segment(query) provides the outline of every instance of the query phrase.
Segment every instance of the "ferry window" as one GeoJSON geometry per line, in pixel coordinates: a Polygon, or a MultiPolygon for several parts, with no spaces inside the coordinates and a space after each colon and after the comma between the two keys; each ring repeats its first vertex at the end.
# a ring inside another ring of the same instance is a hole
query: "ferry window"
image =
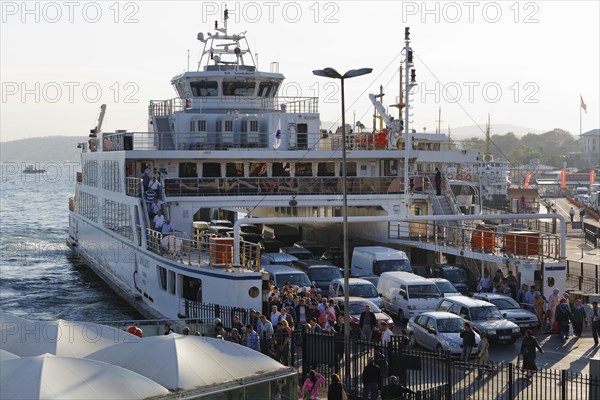
{"type": "Polygon", "coordinates": [[[218,82],[214,81],[201,81],[199,82],[191,82],[191,86],[192,94],[195,97],[218,96],[218,82]]]}
{"type": "Polygon", "coordinates": [[[190,131],[193,132],[196,130],[196,122],[195,120],[191,120],[190,123],[190,131]]]}
{"type": "Polygon", "coordinates": [[[263,97],[272,97],[276,93],[278,86],[278,84],[269,82],[261,82],[259,86],[259,89],[258,96],[263,97]]]}
{"type": "MultiPolygon", "coordinates": [[[[353,176],[353,177],[357,176],[357,163],[355,162],[347,162],[346,165],[346,174],[348,177],[353,176]]],[[[339,175],[342,176],[342,166],[340,163],[340,170],[339,175]]]]}
{"type": "Polygon", "coordinates": [[[294,169],[295,171],[295,176],[313,176],[312,167],[312,163],[295,163],[294,169]]]}
{"type": "Polygon", "coordinates": [[[220,178],[221,176],[221,164],[219,163],[203,163],[202,177],[215,177],[220,178]]]}
{"type": "Polygon", "coordinates": [[[331,162],[319,162],[318,164],[318,168],[317,175],[320,176],[335,176],[335,163],[331,162]]]}
{"type": "Polygon", "coordinates": [[[169,271],[169,291],[171,294],[175,294],[176,292],[176,275],[174,271],[169,271]]]}
{"type": "Polygon", "coordinates": [[[255,91],[256,83],[252,81],[223,81],[223,96],[253,96],[255,91]]]}
{"type": "Polygon", "coordinates": [[[158,271],[159,284],[161,289],[165,291],[167,290],[167,273],[166,268],[161,267],[157,266],[158,271]]]}
{"type": "Polygon", "coordinates": [[[249,174],[250,177],[266,177],[267,175],[267,164],[265,163],[250,163],[249,174]]]}
{"type": "Polygon", "coordinates": [[[290,175],[290,163],[273,163],[272,166],[272,176],[275,177],[289,177],[290,175]]]}
{"type": "Polygon", "coordinates": [[[242,163],[226,163],[226,177],[243,177],[244,175],[244,164],[242,163]]]}
{"type": "Polygon", "coordinates": [[[224,131],[227,132],[232,132],[233,130],[233,121],[229,120],[223,122],[225,122],[225,127],[224,131]]]}
{"type": "Polygon", "coordinates": [[[179,176],[180,178],[193,177],[197,177],[197,168],[196,163],[187,162],[183,162],[179,164],[179,176]]]}
{"type": "Polygon", "coordinates": [[[380,176],[396,176],[398,175],[398,171],[396,163],[396,160],[381,160],[380,163],[380,176]]]}
{"type": "Polygon", "coordinates": [[[207,121],[205,120],[198,120],[197,123],[198,121],[197,131],[200,132],[206,132],[207,130],[207,121]]]}
{"type": "Polygon", "coordinates": [[[250,122],[250,131],[253,132],[258,132],[258,121],[254,120],[253,120],[251,121],[250,122]]]}

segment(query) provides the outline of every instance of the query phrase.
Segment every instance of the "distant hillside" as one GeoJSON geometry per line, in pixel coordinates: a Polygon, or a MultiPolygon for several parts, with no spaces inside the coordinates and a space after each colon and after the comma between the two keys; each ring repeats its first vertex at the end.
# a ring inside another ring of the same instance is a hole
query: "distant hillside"
{"type": "MultiPolygon", "coordinates": [[[[507,133],[512,132],[518,138],[525,136],[529,133],[538,134],[542,133],[543,131],[536,129],[513,125],[511,124],[491,124],[491,135],[504,135],[507,133]]],[[[451,135],[453,139],[457,140],[475,137],[485,138],[485,129],[486,123],[482,122],[479,126],[470,126],[451,128],[451,135]]]]}
{"type": "Polygon", "coordinates": [[[5,142],[0,143],[0,160],[3,162],[22,162],[29,163],[53,161],[70,161],[68,162],[78,161],[81,150],[77,148],[77,143],[87,141],[87,137],[59,136],[42,137],[23,139],[5,142]]]}

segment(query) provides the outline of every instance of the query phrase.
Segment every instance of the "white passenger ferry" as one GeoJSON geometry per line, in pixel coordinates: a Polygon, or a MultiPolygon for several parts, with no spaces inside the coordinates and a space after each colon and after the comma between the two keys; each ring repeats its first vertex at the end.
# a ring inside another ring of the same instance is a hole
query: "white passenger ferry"
{"type": "Polygon", "coordinates": [[[414,222],[413,216],[429,216],[437,220],[460,212],[447,180],[443,178],[441,195],[435,195],[435,168],[445,171],[447,165],[479,165],[479,153],[449,148],[445,134],[415,134],[409,131],[408,95],[414,83],[413,65],[408,28],[405,35],[405,93],[398,106],[404,118],[392,119],[376,97],[371,97],[389,129],[373,133],[348,133],[344,144],[341,134],[321,132],[317,98],[284,98],[277,95],[285,76],[276,70],[258,71],[244,33],[228,33],[226,11],[222,26],[207,34],[199,33],[197,38],[204,45],[198,71],[187,71],[170,80],[178,95],[175,99],[151,101],[148,110],[148,132],[101,132],[105,105],[88,143],[80,143],[82,167],[70,205],[69,244],[103,279],[146,316],[162,318],[192,317],[189,305],[196,301],[227,306],[262,309],[266,275],[259,270],[257,244],[241,241],[238,252],[231,238],[204,230],[211,219],[235,221],[240,212],[250,217],[288,219],[292,225],[302,225],[304,237],[319,237],[322,244],[342,246],[342,224],[331,222],[342,215],[343,197],[342,145],[347,147],[346,177],[348,215],[351,221],[348,232],[353,242],[366,241],[402,248],[424,264],[434,261],[428,253],[442,243],[423,243],[422,238],[445,237],[444,250],[462,255],[472,250],[458,232],[443,234],[442,229],[458,227],[460,222],[414,222]],[[162,207],[175,232],[168,234],[153,229],[149,199],[157,195],[164,203],[162,207]],[[154,195],[145,191],[144,172],[156,175],[161,187],[154,195]]]}

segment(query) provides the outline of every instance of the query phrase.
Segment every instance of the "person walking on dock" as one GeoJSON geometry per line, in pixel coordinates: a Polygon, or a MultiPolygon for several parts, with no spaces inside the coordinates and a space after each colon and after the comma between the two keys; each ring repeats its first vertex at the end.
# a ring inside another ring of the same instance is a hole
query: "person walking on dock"
{"type": "Polygon", "coordinates": [[[478,380],[482,380],[486,368],[489,368],[489,342],[486,333],[482,331],[480,334],[481,339],[479,345],[479,350],[477,356],[477,361],[479,365],[478,372],[478,380]]]}
{"type": "Polygon", "coordinates": [[[598,302],[594,301],[592,304],[592,308],[590,312],[590,316],[589,318],[591,321],[592,335],[594,340],[594,344],[596,347],[599,343],[598,334],[598,332],[600,328],[600,311],[598,308],[598,302]]]}
{"type": "Polygon", "coordinates": [[[379,387],[381,380],[381,371],[379,366],[375,364],[375,360],[373,356],[368,358],[368,363],[365,367],[362,372],[363,393],[362,400],[377,400],[378,396],[379,387]]]}
{"type": "Polygon", "coordinates": [[[580,337],[582,333],[583,329],[583,325],[586,320],[586,314],[581,300],[577,299],[571,310],[571,314],[572,314],[571,318],[573,325],[573,332],[576,337],[580,337]]]}
{"type": "Polygon", "coordinates": [[[318,400],[319,387],[325,380],[322,374],[319,373],[314,370],[310,370],[309,377],[305,380],[303,385],[300,391],[300,398],[303,399],[305,398],[305,393],[308,393],[309,399],[314,400],[318,400]]]}
{"type": "Polygon", "coordinates": [[[567,340],[569,329],[569,323],[571,319],[571,312],[568,304],[566,298],[560,299],[560,303],[557,307],[555,313],[555,319],[558,324],[558,333],[562,343],[563,343],[567,340]]]}
{"type": "Polygon", "coordinates": [[[537,371],[537,367],[535,363],[536,357],[536,349],[540,351],[541,354],[545,354],[544,353],[536,338],[533,335],[533,331],[527,328],[526,334],[523,340],[520,352],[520,354],[523,358],[523,370],[527,370],[527,376],[530,377],[532,376],[533,372],[537,371]]]}
{"type": "Polygon", "coordinates": [[[573,224],[575,213],[575,211],[573,207],[571,207],[569,211],[570,220],[571,224],[573,224]]]}
{"type": "Polygon", "coordinates": [[[475,334],[471,328],[471,326],[468,322],[464,324],[464,329],[460,332],[460,336],[463,340],[462,360],[466,362],[470,362],[471,354],[473,349],[476,345],[476,339],[475,334]]]}

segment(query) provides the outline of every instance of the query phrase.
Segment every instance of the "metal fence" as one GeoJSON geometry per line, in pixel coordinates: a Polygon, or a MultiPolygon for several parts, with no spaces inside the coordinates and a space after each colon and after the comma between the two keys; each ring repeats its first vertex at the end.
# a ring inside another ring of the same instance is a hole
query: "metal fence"
{"type": "Polygon", "coordinates": [[[503,362],[484,365],[462,362],[447,356],[443,356],[413,348],[402,348],[400,338],[394,336],[387,346],[350,337],[349,351],[345,351],[344,337],[340,335],[312,334],[305,334],[301,336],[302,344],[301,366],[303,379],[309,370],[315,369],[328,378],[334,373],[340,374],[349,397],[356,399],[363,398],[362,372],[368,362],[368,357],[374,357],[382,372],[381,386],[386,385],[391,375],[397,376],[400,382],[416,393],[406,399],[423,399],[520,400],[531,399],[562,400],[573,399],[590,400],[600,398],[600,380],[591,378],[586,375],[566,370],[541,369],[531,375],[517,364],[503,362]]]}

